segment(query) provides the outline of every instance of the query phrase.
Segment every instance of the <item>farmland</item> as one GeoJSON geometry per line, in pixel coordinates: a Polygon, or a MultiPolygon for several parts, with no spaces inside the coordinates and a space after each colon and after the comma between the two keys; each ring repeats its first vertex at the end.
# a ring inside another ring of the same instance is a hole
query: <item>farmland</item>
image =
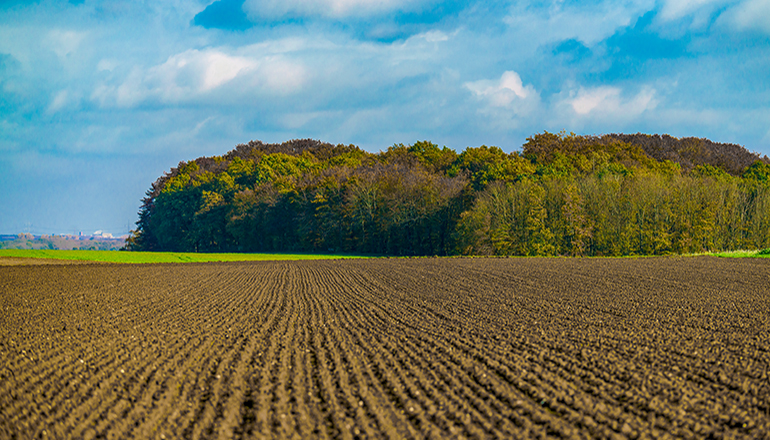
{"type": "Polygon", "coordinates": [[[258,254],[250,253],[196,253],[174,252],[126,252],[91,250],[17,249],[0,249],[0,265],[7,265],[23,263],[28,264],[48,264],[56,262],[43,260],[69,260],[69,262],[99,262],[137,264],[160,263],[222,262],[229,261],[299,260],[335,259],[346,258],[360,258],[359,256],[345,255],[318,254],[262,253],[258,254]]]}
{"type": "Polygon", "coordinates": [[[766,438],[770,436],[770,259],[731,259],[702,256],[683,258],[597,259],[537,258],[516,259],[456,258],[284,261],[135,265],[63,264],[0,266],[0,438],[449,438],[552,437],[575,438],[766,438]]]}

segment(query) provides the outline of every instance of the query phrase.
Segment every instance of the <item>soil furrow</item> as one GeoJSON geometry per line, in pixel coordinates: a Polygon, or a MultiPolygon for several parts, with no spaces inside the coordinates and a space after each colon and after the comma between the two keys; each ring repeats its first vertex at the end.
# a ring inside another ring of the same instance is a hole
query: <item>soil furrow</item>
{"type": "Polygon", "coordinates": [[[0,267],[0,438],[499,438],[770,438],[770,260],[740,260],[694,257],[690,258],[589,259],[514,258],[510,259],[397,259],[144,265],[65,265],[0,267]]]}
{"type": "Polygon", "coordinates": [[[343,391],[341,396],[346,403],[347,410],[356,425],[352,433],[356,435],[362,434],[369,437],[375,436],[378,431],[396,435],[406,427],[406,417],[395,417],[396,408],[382,407],[386,401],[381,384],[377,383],[367,362],[365,343],[362,344],[357,332],[361,329],[373,329],[365,322],[368,311],[357,308],[356,299],[346,298],[344,292],[356,290],[356,286],[347,283],[345,274],[335,271],[318,275],[326,281],[322,286],[330,286],[333,308],[327,308],[326,314],[336,317],[333,328],[334,342],[340,349],[336,355],[338,360],[334,363],[347,368],[337,368],[338,387],[343,391]],[[393,425],[393,418],[398,424],[393,425]],[[349,376],[345,370],[349,370],[349,376]],[[350,392],[344,391],[350,388],[350,392]]]}

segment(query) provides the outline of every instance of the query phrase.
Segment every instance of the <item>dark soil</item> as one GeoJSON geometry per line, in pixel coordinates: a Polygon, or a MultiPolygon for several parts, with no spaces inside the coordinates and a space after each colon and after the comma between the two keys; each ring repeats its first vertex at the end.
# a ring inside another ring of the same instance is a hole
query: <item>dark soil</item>
{"type": "Polygon", "coordinates": [[[401,259],[141,265],[94,264],[0,267],[0,438],[542,438],[770,438],[770,260],[696,257],[633,259],[401,259]]]}

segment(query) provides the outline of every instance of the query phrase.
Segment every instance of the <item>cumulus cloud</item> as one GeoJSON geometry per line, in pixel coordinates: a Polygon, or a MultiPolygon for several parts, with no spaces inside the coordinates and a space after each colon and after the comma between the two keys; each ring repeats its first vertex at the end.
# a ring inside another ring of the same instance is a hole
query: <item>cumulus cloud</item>
{"type": "Polygon", "coordinates": [[[217,51],[209,51],[197,60],[203,67],[202,91],[207,91],[217,87],[233,79],[243,71],[249,69],[256,68],[257,62],[248,58],[230,56],[217,51]]]}
{"type": "Polygon", "coordinates": [[[621,89],[617,87],[602,86],[593,88],[585,88],[581,87],[576,91],[570,91],[567,98],[561,100],[556,106],[566,110],[574,118],[613,121],[628,121],[641,115],[647,111],[657,107],[656,92],[653,88],[647,87],[642,88],[636,95],[629,97],[624,97],[621,89]]]}
{"type": "Polygon", "coordinates": [[[465,87],[474,93],[476,96],[485,100],[492,106],[497,107],[511,107],[514,103],[518,103],[537,98],[537,93],[531,85],[524,86],[518,73],[514,71],[505,71],[499,80],[482,80],[465,83],[465,87]]]}
{"type": "Polygon", "coordinates": [[[425,2],[405,0],[246,0],[243,5],[243,9],[251,18],[273,18],[317,16],[330,18],[365,17],[404,9],[411,10],[425,2]]]}
{"type": "MultiPolygon", "coordinates": [[[[211,48],[202,50],[192,49],[171,56],[164,63],[145,69],[136,66],[119,85],[102,83],[93,91],[92,98],[104,106],[115,105],[121,107],[131,107],[145,101],[154,100],[166,103],[177,103],[194,101],[203,98],[219,99],[264,94],[278,95],[291,93],[302,87],[306,76],[306,70],[302,63],[291,59],[279,53],[260,53],[263,46],[255,45],[232,51],[221,48],[211,48]],[[216,96],[211,96],[216,89],[216,96]]],[[[109,62],[99,63],[99,70],[111,67],[109,62]]]]}
{"type": "Polygon", "coordinates": [[[524,85],[518,73],[514,71],[505,71],[499,79],[490,80],[486,79],[472,82],[465,82],[464,87],[472,92],[475,97],[484,105],[479,108],[479,113],[487,119],[483,124],[500,129],[509,129],[520,125],[521,121],[531,118],[537,113],[540,105],[540,96],[532,85],[524,85]]]}

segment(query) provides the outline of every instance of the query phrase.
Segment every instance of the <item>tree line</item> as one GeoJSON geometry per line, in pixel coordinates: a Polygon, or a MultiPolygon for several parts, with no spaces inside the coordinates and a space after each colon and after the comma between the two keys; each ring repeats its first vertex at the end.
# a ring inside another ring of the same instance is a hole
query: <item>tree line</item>
{"type": "Polygon", "coordinates": [[[411,145],[396,144],[379,153],[369,153],[353,145],[335,145],[307,139],[267,145],[256,140],[239,146],[224,155],[183,162],[156,180],[143,198],[136,229],[127,241],[128,250],[215,252],[330,252],[393,255],[651,255],[770,247],[770,160],[736,145],[715,143],[704,139],[637,134],[593,136],[546,132],[529,137],[520,152],[506,153],[498,147],[470,147],[459,153],[424,140],[411,145]]]}

